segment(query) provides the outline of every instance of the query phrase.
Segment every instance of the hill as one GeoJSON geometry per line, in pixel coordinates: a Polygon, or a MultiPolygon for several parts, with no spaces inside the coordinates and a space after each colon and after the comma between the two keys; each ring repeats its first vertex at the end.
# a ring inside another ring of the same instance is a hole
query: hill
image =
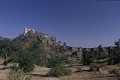
{"type": "Polygon", "coordinates": [[[33,29],[31,29],[25,28],[23,33],[21,34],[17,37],[13,39],[3,38],[1,36],[0,41],[0,56],[5,60],[1,62],[5,64],[6,64],[10,62],[19,62],[20,58],[22,59],[24,55],[25,56],[29,56],[29,55],[33,57],[34,59],[35,64],[44,66],[48,64],[47,63],[49,59],[50,58],[54,56],[58,55],[60,56],[65,55],[66,52],[65,47],[58,42],[56,41],[56,37],[50,37],[46,34],[39,32],[38,32],[33,29]]]}

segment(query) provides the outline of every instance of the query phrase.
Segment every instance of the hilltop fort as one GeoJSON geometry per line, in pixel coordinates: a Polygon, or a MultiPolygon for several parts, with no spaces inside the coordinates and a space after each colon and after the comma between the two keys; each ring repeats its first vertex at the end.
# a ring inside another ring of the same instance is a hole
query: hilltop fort
{"type": "Polygon", "coordinates": [[[24,34],[31,33],[35,33],[35,30],[34,29],[26,28],[25,26],[23,34],[26,35],[24,34]]]}

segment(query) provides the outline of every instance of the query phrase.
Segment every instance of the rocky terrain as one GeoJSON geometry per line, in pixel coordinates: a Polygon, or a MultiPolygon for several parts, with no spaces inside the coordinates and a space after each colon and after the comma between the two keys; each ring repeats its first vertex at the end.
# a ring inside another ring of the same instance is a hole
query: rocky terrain
{"type": "MultiPolygon", "coordinates": [[[[77,72],[76,68],[72,68],[72,69],[75,73],[69,76],[59,77],[54,77],[46,76],[46,75],[49,71],[51,69],[48,68],[37,66],[36,67],[32,73],[27,74],[27,75],[31,75],[32,76],[31,80],[120,80],[120,77],[116,77],[108,73],[108,71],[112,70],[113,69],[120,69],[120,66],[119,68],[120,65],[109,65],[110,66],[105,66],[101,68],[101,71],[93,72],[95,71],[89,71],[89,67],[87,66],[81,66],[82,71],[78,72],[77,72]]],[[[11,69],[3,69],[5,70],[0,70],[0,80],[7,80],[7,75],[10,70],[11,69]]]]}
{"type": "Polygon", "coordinates": [[[10,70],[11,70],[11,66],[13,67],[12,63],[18,63],[19,65],[18,64],[17,68],[24,69],[23,71],[26,73],[26,76],[31,76],[31,80],[119,80],[120,78],[120,73],[117,73],[117,76],[114,75],[109,73],[110,71],[116,69],[114,70],[120,71],[120,64],[119,66],[120,60],[120,54],[119,56],[120,50],[120,40],[117,41],[119,42],[115,42],[115,46],[113,47],[102,47],[102,45],[97,46],[99,47],[93,48],[88,48],[76,47],[66,46],[68,45],[64,42],[63,44],[61,41],[57,41],[56,38],[57,37],[50,37],[46,34],[39,32],[38,32],[33,29],[29,29],[25,28],[25,31],[17,37],[13,39],[3,38],[1,36],[0,41],[0,80],[7,80],[7,76],[10,70]],[[48,73],[54,68],[52,75],[48,75],[48,73]],[[76,68],[79,67],[82,69],[80,71],[76,68]],[[69,72],[70,70],[71,74],[70,76],[69,72]],[[55,76],[59,76],[60,77],[55,77],[55,76]],[[53,75],[53,72],[54,73],[56,74],[53,75]]]}

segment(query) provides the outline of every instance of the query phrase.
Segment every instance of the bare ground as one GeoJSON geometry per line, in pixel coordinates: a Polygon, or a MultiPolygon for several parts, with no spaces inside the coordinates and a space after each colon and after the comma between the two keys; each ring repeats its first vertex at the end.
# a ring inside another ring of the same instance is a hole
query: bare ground
{"type": "MultiPolygon", "coordinates": [[[[59,77],[60,78],[53,77],[49,77],[45,76],[48,72],[50,69],[48,68],[37,66],[36,67],[34,71],[31,73],[27,75],[31,75],[33,77],[30,79],[35,80],[120,80],[120,78],[118,77],[114,77],[108,74],[108,71],[112,69],[120,69],[120,66],[118,65],[108,65],[103,67],[102,66],[101,71],[97,72],[92,72],[88,71],[89,67],[87,66],[81,66],[82,71],[80,72],[76,72],[73,74],[69,76],[59,77]]],[[[9,69],[4,69],[6,70],[0,70],[0,80],[7,80],[7,74],[9,71],[9,69]]],[[[72,68],[73,71],[78,71],[74,68],[72,68]]]]}

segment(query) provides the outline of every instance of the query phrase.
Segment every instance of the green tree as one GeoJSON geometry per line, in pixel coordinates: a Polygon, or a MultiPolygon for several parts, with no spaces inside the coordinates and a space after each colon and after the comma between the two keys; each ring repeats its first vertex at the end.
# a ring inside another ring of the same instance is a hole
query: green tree
{"type": "Polygon", "coordinates": [[[71,75],[72,74],[72,70],[69,68],[62,65],[58,65],[60,66],[52,67],[50,71],[49,70],[49,75],[52,76],[58,77],[67,75],[71,75]]]}
{"type": "Polygon", "coordinates": [[[94,56],[92,52],[90,51],[92,50],[89,50],[83,49],[83,64],[88,65],[94,61],[94,56]]]}
{"type": "Polygon", "coordinates": [[[22,51],[18,54],[19,58],[18,56],[18,62],[21,69],[23,69],[24,72],[28,72],[33,71],[35,62],[34,63],[34,59],[32,55],[26,51],[22,51]]]}
{"type": "Polygon", "coordinates": [[[109,63],[111,64],[115,64],[120,63],[120,39],[116,42],[115,43],[116,47],[114,47],[114,48],[109,50],[109,56],[110,60],[109,63]]]}
{"type": "Polygon", "coordinates": [[[72,70],[65,66],[64,65],[66,61],[66,57],[57,55],[58,56],[55,56],[51,57],[48,61],[48,67],[52,68],[51,69],[49,73],[49,75],[58,77],[66,75],[68,75],[72,74],[72,70]]]}
{"type": "Polygon", "coordinates": [[[65,64],[64,60],[60,59],[63,57],[55,56],[53,57],[51,57],[48,61],[48,65],[47,66],[51,68],[54,67],[61,66],[59,65],[64,65],[65,64]]]}

